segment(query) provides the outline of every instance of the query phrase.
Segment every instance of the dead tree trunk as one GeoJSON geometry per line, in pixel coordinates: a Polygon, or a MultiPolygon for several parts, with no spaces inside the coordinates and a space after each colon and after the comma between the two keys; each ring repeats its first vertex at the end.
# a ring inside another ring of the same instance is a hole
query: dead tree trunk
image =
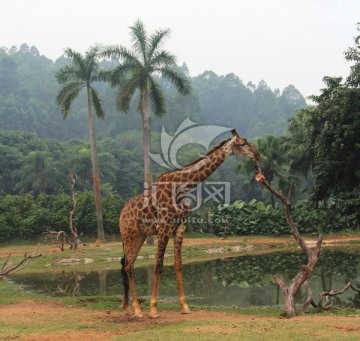
{"type": "Polygon", "coordinates": [[[274,195],[281,200],[285,207],[285,216],[287,223],[289,226],[292,234],[302,250],[306,254],[308,261],[306,265],[302,265],[300,271],[292,280],[290,284],[286,284],[280,274],[276,274],[274,278],[284,295],[285,316],[291,317],[296,315],[295,296],[302,284],[310,278],[318,261],[323,238],[320,233],[316,245],[314,249],[310,249],[306,244],[299,232],[297,228],[297,224],[293,221],[291,214],[291,205],[290,198],[292,187],[292,185],[287,196],[276,190],[268,183],[263,175],[262,175],[260,167],[258,163],[256,163],[257,173],[256,180],[269,190],[274,195]]]}
{"type": "Polygon", "coordinates": [[[74,188],[76,183],[77,177],[75,173],[70,173],[70,189],[72,197],[72,206],[69,213],[69,229],[71,233],[72,237],[72,241],[70,240],[65,231],[61,230],[62,231],[57,231],[46,229],[44,233],[46,235],[52,235],[56,236],[56,237],[59,242],[59,246],[62,251],[64,251],[64,245],[69,243],[71,249],[77,249],[80,242],[79,236],[76,227],[73,222],[73,218],[75,213],[77,201],[74,188]]]}
{"type": "Polygon", "coordinates": [[[70,209],[69,220],[69,228],[71,233],[73,237],[73,240],[71,248],[73,249],[77,249],[78,245],[80,244],[80,240],[78,234],[76,226],[73,223],[73,218],[76,208],[77,200],[75,195],[75,191],[74,189],[77,177],[75,173],[71,173],[70,176],[70,191],[71,189],[73,207],[70,209]]]}

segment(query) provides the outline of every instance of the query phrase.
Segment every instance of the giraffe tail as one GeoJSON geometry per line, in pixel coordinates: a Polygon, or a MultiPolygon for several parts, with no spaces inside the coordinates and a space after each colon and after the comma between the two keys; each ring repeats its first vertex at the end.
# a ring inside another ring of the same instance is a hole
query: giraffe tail
{"type": "Polygon", "coordinates": [[[125,255],[121,259],[121,263],[122,267],[121,270],[122,278],[122,282],[124,287],[123,304],[124,307],[128,305],[129,301],[129,278],[127,273],[125,269],[126,261],[127,261],[125,255]]]}

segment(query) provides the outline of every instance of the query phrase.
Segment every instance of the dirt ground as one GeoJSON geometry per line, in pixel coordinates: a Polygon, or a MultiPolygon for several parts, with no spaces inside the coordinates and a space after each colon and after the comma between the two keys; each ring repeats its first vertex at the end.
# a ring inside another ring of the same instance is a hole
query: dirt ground
{"type": "MultiPolygon", "coordinates": [[[[333,332],[348,333],[360,333],[360,316],[343,317],[333,316],[300,316],[290,319],[286,319],[278,317],[263,317],[247,315],[241,315],[223,312],[196,311],[189,315],[183,315],[173,311],[165,311],[161,313],[161,317],[157,319],[151,319],[147,317],[145,312],[143,319],[129,319],[120,311],[99,311],[86,309],[70,308],[54,303],[26,301],[20,303],[1,307],[0,312],[0,323],[5,323],[10,320],[14,323],[24,323],[38,325],[40,335],[35,335],[28,337],[23,337],[17,338],[16,335],[7,339],[26,341],[54,341],[75,340],[79,341],[86,340],[88,341],[107,340],[113,337],[129,334],[135,331],[147,330],[151,326],[161,327],[184,321],[205,321],[208,323],[219,321],[226,321],[233,324],[233,328],[237,328],[242,323],[251,323],[255,325],[257,322],[264,323],[288,323],[296,321],[308,322],[316,320],[318,324],[325,322],[332,325],[333,332]],[[45,334],[40,332],[42,328],[49,328],[53,324],[65,324],[75,318],[78,322],[90,328],[83,327],[79,329],[66,329],[66,327],[60,331],[45,334]],[[112,328],[108,328],[109,324],[112,328]]],[[[211,329],[212,333],[221,336],[233,332],[230,330],[225,331],[223,326],[217,326],[215,322],[213,325],[196,327],[197,332],[202,328],[211,329]]]]}

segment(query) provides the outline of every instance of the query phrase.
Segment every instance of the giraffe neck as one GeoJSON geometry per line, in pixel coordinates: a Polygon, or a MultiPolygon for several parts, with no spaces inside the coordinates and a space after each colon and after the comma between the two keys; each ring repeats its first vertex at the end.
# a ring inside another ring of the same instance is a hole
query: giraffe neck
{"type": "Polygon", "coordinates": [[[204,156],[184,167],[180,169],[167,173],[166,173],[157,180],[163,181],[167,179],[170,181],[179,182],[189,182],[198,183],[203,181],[209,177],[223,162],[226,158],[232,154],[232,150],[231,146],[233,140],[229,139],[213,149],[204,156]]]}

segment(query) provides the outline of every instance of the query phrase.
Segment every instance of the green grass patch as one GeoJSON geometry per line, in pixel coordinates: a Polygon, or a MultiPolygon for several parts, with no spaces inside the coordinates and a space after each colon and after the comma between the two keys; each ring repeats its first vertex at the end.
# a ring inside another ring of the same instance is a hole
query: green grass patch
{"type": "Polygon", "coordinates": [[[44,296],[40,296],[37,294],[30,291],[26,290],[23,286],[14,284],[10,279],[4,278],[6,279],[0,280],[0,310],[1,306],[6,305],[13,304],[25,300],[29,300],[44,299],[44,296]]]}

